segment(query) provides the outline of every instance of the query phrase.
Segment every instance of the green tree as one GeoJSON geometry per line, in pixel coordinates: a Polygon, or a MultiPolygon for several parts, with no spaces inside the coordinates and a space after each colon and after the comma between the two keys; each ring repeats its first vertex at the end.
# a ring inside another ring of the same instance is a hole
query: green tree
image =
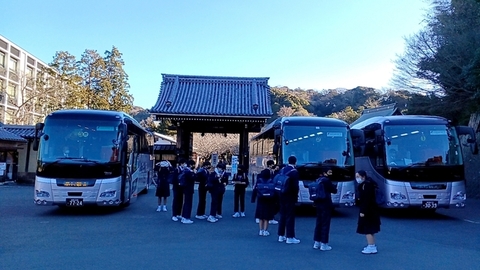
{"type": "Polygon", "coordinates": [[[82,86],[84,91],[81,91],[81,95],[79,98],[84,101],[85,107],[89,109],[109,109],[108,96],[108,89],[104,89],[105,85],[105,71],[106,67],[104,59],[100,56],[96,50],[85,50],[79,62],[79,74],[82,79],[82,86]]]}
{"type": "Polygon", "coordinates": [[[471,113],[479,112],[480,96],[480,0],[434,0],[431,12],[426,18],[426,27],[416,34],[406,39],[406,48],[404,54],[399,57],[396,62],[397,71],[392,82],[402,89],[417,91],[435,95],[439,102],[431,105],[443,108],[443,114],[455,115],[462,121],[466,121],[471,113]]]}
{"type": "Polygon", "coordinates": [[[108,110],[123,111],[127,112],[130,111],[133,105],[133,96],[129,94],[128,76],[123,68],[124,62],[121,57],[122,55],[114,45],[111,51],[106,51],[104,60],[105,64],[105,74],[101,80],[102,90],[109,105],[108,110]]]}
{"type": "Polygon", "coordinates": [[[48,106],[54,110],[72,108],[84,108],[85,104],[81,98],[84,90],[82,86],[82,79],[79,74],[79,64],[74,56],[65,51],[60,51],[55,54],[53,61],[49,64],[54,70],[49,71],[51,76],[56,76],[61,83],[62,84],[58,86],[63,90],[61,98],[53,98],[47,101],[51,104],[48,106]]]}
{"type": "Polygon", "coordinates": [[[336,118],[344,121],[348,123],[352,123],[353,122],[359,118],[361,114],[361,111],[363,111],[363,107],[360,107],[357,111],[352,108],[351,106],[347,106],[344,110],[337,112],[335,112],[328,116],[329,117],[336,118]]]}

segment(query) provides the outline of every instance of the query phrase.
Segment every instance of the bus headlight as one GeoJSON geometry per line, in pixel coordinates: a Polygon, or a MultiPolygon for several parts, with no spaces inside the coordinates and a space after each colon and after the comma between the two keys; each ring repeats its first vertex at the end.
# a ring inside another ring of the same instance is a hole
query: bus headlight
{"type": "Polygon", "coordinates": [[[108,191],[102,192],[100,195],[100,197],[115,197],[116,195],[116,190],[110,190],[108,191]]]}
{"type": "Polygon", "coordinates": [[[466,200],[466,194],[464,192],[460,191],[458,192],[454,195],[452,200],[462,200],[460,201],[466,200]]]}
{"type": "Polygon", "coordinates": [[[48,192],[41,190],[36,190],[35,193],[36,191],[36,196],[39,197],[50,197],[50,196],[49,192],[48,192]]]}
{"type": "Polygon", "coordinates": [[[390,198],[394,200],[406,200],[406,195],[401,193],[402,192],[392,192],[394,193],[390,193],[390,198]]]}
{"type": "Polygon", "coordinates": [[[342,195],[342,200],[354,200],[355,198],[355,193],[350,191],[347,191],[346,193],[342,195]]]}

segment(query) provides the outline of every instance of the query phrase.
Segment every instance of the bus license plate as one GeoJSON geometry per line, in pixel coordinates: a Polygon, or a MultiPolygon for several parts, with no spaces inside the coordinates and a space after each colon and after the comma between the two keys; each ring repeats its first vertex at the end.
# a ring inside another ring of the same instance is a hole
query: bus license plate
{"type": "Polygon", "coordinates": [[[69,206],[77,207],[79,206],[83,206],[83,199],[66,199],[66,205],[69,206]]]}
{"type": "Polygon", "coordinates": [[[438,202],[436,201],[423,201],[422,204],[422,208],[429,209],[436,209],[438,205],[438,202]]]}

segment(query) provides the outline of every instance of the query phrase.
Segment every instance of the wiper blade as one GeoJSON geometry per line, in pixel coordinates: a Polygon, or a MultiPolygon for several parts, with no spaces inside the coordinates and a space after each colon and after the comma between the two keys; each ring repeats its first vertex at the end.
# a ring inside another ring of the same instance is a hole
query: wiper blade
{"type": "Polygon", "coordinates": [[[67,160],[71,160],[87,162],[91,162],[97,164],[101,163],[100,162],[93,160],[88,159],[79,157],[59,157],[58,159],[49,164],[55,164],[61,162],[59,161],[67,160]]]}
{"type": "Polygon", "coordinates": [[[425,162],[418,162],[416,163],[412,163],[407,166],[408,167],[415,167],[427,165],[426,164],[425,162]]]}
{"type": "Polygon", "coordinates": [[[309,165],[320,165],[323,163],[321,162],[309,162],[305,163],[302,163],[296,167],[305,167],[309,165]]]}
{"type": "Polygon", "coordinates": [[[426,162],[418,162],[416,163],[412,163],[406,166],[402,166],[396,168],[400,171],[401,171],[416,167],[426,166],[425,163],[426,162]]]}

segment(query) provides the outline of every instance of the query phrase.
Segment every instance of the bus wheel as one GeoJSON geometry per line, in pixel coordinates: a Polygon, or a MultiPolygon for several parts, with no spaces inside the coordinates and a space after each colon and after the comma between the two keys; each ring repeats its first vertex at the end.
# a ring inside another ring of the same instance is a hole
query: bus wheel
{"type": "Polygon", "coordinates": [[[140,193],[141,194],[148,194],[148,191],[149,187],[148,186],[144,188],[140,193]]]}
{"type": "Polygon", "coordinates": [[[128,200],[128,201],[121,204],[120,205],[121,208],[125,208],[129,206],[130,206],[130,200],[128,200]]]}

